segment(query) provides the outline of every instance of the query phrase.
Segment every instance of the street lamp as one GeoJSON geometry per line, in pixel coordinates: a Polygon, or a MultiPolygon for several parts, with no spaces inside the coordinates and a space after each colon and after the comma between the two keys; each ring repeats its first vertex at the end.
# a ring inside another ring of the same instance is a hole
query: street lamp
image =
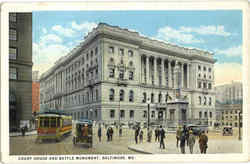
{"type": "Polygon", "coordinates": [[[150,139],[149,133],[150,119],[150,100],[148,97],[147,101],[148,109],[147,116],[148,120],[146,121],[148,122],[147,125],[148,123],[147,130],[147,137],[148,137],[147,141],[150,142],[150,141],[149,137],[150,139]]]}
{"type": "Polygon", "coordinates": [[[239,114],[238,119],[239,117],[239,135],[238,139],[241,140],[241,117],[240,117],[242,113],[242,111],[241,111],[237,114],[239,114]]]}

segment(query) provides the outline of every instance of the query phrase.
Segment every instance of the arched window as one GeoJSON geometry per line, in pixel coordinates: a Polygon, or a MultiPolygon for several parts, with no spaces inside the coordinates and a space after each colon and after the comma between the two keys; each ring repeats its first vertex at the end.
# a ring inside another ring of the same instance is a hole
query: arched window
{"type": "Polygon", "coordinates": [[[114,98],[115,92],[113,88],[111,89],[110,90],[109,99],[110,101],[114,101],[114,98]]]}
{"type": "Polygon", "coordinates": [[[129,57],[133,57],[133,52],[134,51],[130,50],[128,52],[129,57]]]}
{"type": "Polygon", "coordinates": [[[134,93],[131,89],[129,93],[129,102],[133,102],[134,100],[134,93]]]}
{"type": "Polygon", "coordinates": [[[124,101],[124,90],[120,90],[120,101],[124,101]]]}
{"type": "Polygon", "coordinates": [[[154,93],[151,93],[151,103],[154,103],[154,93]]]}
{"type": "Polygon", "coordinates": [[[134,79],[134,75],[133,71],[129,71],[129,80],[133,80],[134,79]]]}
{"type": "Polygon", "coordinates": [[[207,103],[206,100],[207,102],[205,95],[204,98],[204,105],[208,104],[207,103]]]}
{"type": "Polygon", "coordinates": [[[99,94],[98,93],[98,89],[96,89],[96,101],[98,101],[99,94]]]}
{"type": "Polygon", "coordinates": [[[199,105],[201,105],[201,96],[199,96],[199,105]]]}
{"type": "Polygon", "coordinates": [[[142,102],[145,103],[146,103],[147,97],[147,95],[145,91],[143,94],[143,98],[142,102]]]}
{"type": "Polygon", "coordinates": [[[162,101],[162,95],[163,94],[159,93],[158,98],[158,102],[161,103],[162,101]]]}
{"type": "Polygon", "coordinates": [[[209,106],[213,105],[212,104],[212,99],[213,98],[209,97],[209,106]]]}

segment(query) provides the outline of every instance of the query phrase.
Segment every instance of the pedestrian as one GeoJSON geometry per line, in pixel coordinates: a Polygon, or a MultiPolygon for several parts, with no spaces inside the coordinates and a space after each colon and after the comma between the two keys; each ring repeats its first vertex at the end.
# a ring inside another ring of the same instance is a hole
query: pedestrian
{"type": "Polygon", "coordinates": [[[189,134],[189,130],[186,126],[185,124],[183,127],[183,131],[184,131],[187,144],[188,147],[188,142],[189,134]]]}
{"type": "Polygon", "coordinates": [[[122,127],[120,125],[119,133],[119,137],[123,136],[122,135],[122,127]]]}
{"type": "Polygon", "coordinates": [[[140,128],[138,126],[135,130],[135,139],[136,145],[138,143],[138,139],[140,128]]]}
{"type": "Polygon", "coordinates": [[[24,138],[25,134],[25,128],[23,127],[21,129],[22,135],[24,138]]]}
{"type": "Polygon", "coordinates": [[[180,141],[180,145],[181,153],[184,154],[185,154],[185,145],[186,137],[184,129],[181,134],[180,141]]]}
{"type": "Polygon", "coordinates": [[[158,127],[156,127],[155,132],[155,142],[159,141],[159,136],[158,138],[159,134],[159,130],[158,127]]]}
{"type": "Polygon", "coordinates": [[[98,134],[99,142],[101,142],[102,132],[101,134],[102,131],[100,126],[98,129],[98,134]]]}
{"type": "Polygon", "coordinates": [[[114,132],[112,127],[110,127],[110,141],[114,140],[113,139],[113,132],[114,132]]]}
{"type": "Polygon", "coordinates": [[[148,136],[148,142],[151,142],[152,136],[152,129],[149,129],[148,136]]]}
{"type": "Polygon", "coordinates": [[[160,128],[158,132],[158,136],[160,140],[160,148],[161,148],[165,149],[165,145],[164,141],[165,137],[165,131],[162,127],[162,125],[160,125],[160,128]]]}
{"type": "Polygon", "coordinates": [[[140,143],[144,142],[143,141],[143,130],[140,130],[139,137],[140,143]]]}
{"type": "Polygon", "coordinates": [[[107,130],[106,134],[107,138],[107,142],[111,141],[110,140],[110,126],[107,130]]]}
{"type": "Polygon", "coordinates": [[[193,133],[191,129],[189,132],[189,140],[188,138],[189,145],[189,149],[191,154],[193,154],[193,149],[195,142],[195,135],[194,137],[193,133]]]}
{"type": "Polygon", "coordinates": [[[181,127],[179,126],[176,131],[176,147],[178,148],[179,143],[182,131],[181,133],[181,127]]]}
{"type": "Polygon", "coordinates": [[[205,135],[205,131],[202,131],[201,135],[199,137],[199,145],[201,154],[206,154],[206,151],[208,147],[207,145],[208,141],[208,138],[206,134],[205,135]]]}

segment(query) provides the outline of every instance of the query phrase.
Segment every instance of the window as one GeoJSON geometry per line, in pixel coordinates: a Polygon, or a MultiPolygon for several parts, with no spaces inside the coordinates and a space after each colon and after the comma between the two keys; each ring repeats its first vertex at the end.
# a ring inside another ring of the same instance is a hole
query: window
{"type": "Polygon", "coordinates": [[[235,116],[235,120],[237,120],[237,116],[235,116]]]}
{"type": "Polygon", "coordinates": [[[207,112],[204,112],[204,117],[207,118],[207,112]]]}
{"type": "Polygon", "coordinates": [[[120,112],[120,117],[123,118],[125,117],[125,112],[126,111],[122,110],[120,112]]]}
{"type": "Polygon", "coordinates": [[[110,89],[109,99],[110,101],[114,101],[114,96],[115,92],[114,89],[110,89]]]}
{"type": "Polygon", "coordinates": [[[129,71],[129,80],[133,80],[133,71],[129,71]]]}
{"type": "Polygon", "coordinates": [[[119,50],[119,54],[123,56],[124,54],[124,49],[120,48],[119,50]]]}
{"type": "Polygon", "coordinates": [[[198,68],[199,72],[201,70],[201,66],[199,64],[198,68]]]}
{"type": "Polygon", "coordinates": [[[134,110],[130,110],[129,115],[130,118],[134,118],[134,110]]]}
{"type": "Polygon", "coordinates": [[[211,115],[209,115],[211,119],[212,117],[212,112],[208,113],[211,115]]]}
{"type": "Polygon", "coordinates": [[[201,76],[200,72],[198,75],[199,79],[201,76]]]}
{"type": "Polygon", "coordinates": [[[10,67],[9,72],[9,79],[12,79],[17,80],[17,68],[10,67]]]}
{"type": "Polygon", "coordinates": [[[152,111],[151,114],[151,118],[155,118],[155,111],[152,111]]]}
{"type": "Polygon", "coordinates": [[[161,103],[162,101],[162,96],[161,92],[158,96],[158,102],[161,103]]]}
{"type": "Polygon", "coordinates": [[[203,67],[203,71],[206,71],[206,67],[203,67]]]}
{"type": "Polygon", "coordinates": [[[204,98],[204,105],[208,104],[207,103],[206,100],[207,102],[205,95],[204,98]]]}
{"type": "Polygon", "coordinates": [[[120,90],[120,101],[124,101],[124,90],[120,90]]]}
{"type": "Polygon", "coordinates": [[[124,78],[124,70],[120,70],[119,75],[119,77],[122,81],[124,78]]]}
{"type": "Polygon", "coordinates": [[[208,83],[208,89],[212,89],[211,83],[208,83]]]}
{"type": "Polygon", "coordinates": [[[9,16],[9,21],[14,22],[16,22],[16,13],[10,13],[9,16]]]}
{"type": "Polygon", "coordinates": [[[201,88],[201,82],[198,83],[198,88],[201,88]]]}
{"type": "Polygon", "coordinates": [[[9,32],[9,39],[12,40],[16,41],[17,39],[17,31],[14,29],[10,29],[9,32]]]}
{"type": "Polygon", "coordinates": [[[143,113],[143,118],[146,118],[147,116],[147,111],[144,110],[143,113]]]}
{"type": "Polygon", "coordinates": [[[115,69],[114,68],[110,68],[109,71],[109,76],[110,78],[114,78],[115,76],[115,69]]]}
{"type": "Polygon", "coordinates": [[[145,103],[146,103],[147,97],[146,93],[144,91],[143,96],[143,98],[142,102],[145,103]]]}
{"type": "Polygon", "coordinates": [[[199,96],[199,105],[201,105],[201,96],[199,96]]]}
{"type": "Polygon", "coordinates": [[[213,98],[209,97],[209,106],[213,105],[212,104],[212,99],[213,98]]]}
{"type": "Polygon", "coordinates": [[[82,64],[84,64],[85,60],[84,61],[84,57],[82,57],[82,64]]]}
{"type": "Polygon", "coordinates": [[[133,67],[133,62],[131,60],[129,63],[130,68],[131,67],[133,67]]]}
{"type": "Polygon", "coordinates": [[[110,118],[114,118],[115,116],[115,110],[110,110],[110,118]]]}
{"type": "Polygon", "coordinates": [[[87,60],[89,59],[89,54],[87,53],[86,61],[87,60]]]}
{"type": "Polygon", "coordinates": [[[17,48],[9,48],[9,59],[15,60],[16,58],[17,60],[17,48]]]}
{"type": "Polygon", "coordinates": [[[204,79],[206,79],[206,74],[204,74],[204,79]]]}
{"type": "Polygon", "coordinates": [[[129,93],[129,102],[133,102],[134,100],[134,93],[131,89],[129,93]]]}
{"type": "Polygon", "coordinates": [[[202,112],[200,110],[199,115],[200,120],[202,117],[202,112]]]}
{"type": "Polygon", "coordinates": [[[128,52],[129,57],[133,57],[133,52],[134,51],[130,50],[128,52]]]}
{"type": "Polygon", "coordinates": [[[98,101],[99,94],[98,93],[98,89],[96,89],[96,101],[98,101]]]}
{"type": "Polygon", "coordinates": [[[151,93],[151,103],[154,103],[154,95],[155,94],[151,93]]]}
{"type": "Polygon", "coordinates": [[[206,89],[207,87],[207,85],[204,81],[203,86],[203,88],[206,89]]]}
{"type": "Polygon", "coordinates": [[[208,71],[211,72],[211,68],[209,68],[208,71]]]}
{"type": "Polygon", "coordinates": [[[93,50],[91,50],[91,59],[93,56],[93,50]]]}
{"type": "Polygon", "coordinates": [[[114,53],[114,48],[115,47],[111,46],[109,48],[109,53],[114,53]]]}

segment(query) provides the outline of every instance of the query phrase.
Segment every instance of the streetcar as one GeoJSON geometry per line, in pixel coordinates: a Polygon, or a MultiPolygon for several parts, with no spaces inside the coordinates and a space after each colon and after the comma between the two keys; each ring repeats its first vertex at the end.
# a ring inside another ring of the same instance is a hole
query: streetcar
{"type": "Polygon", "coordinates": [[[42,141],[46,139],[55,139],[57,142],[61,140],[63,136],[64,136],[71,133],[72,129],[72,116],[69,115],[58,110],[50,110],[44,112],[38,113],[37,118],[36,116],[37,122],[37,139],[40,141],[42,141]]]}
{"type": "Polygon", "coordinates": [[[73,144],[76,145],[78,144],[83,145],[90,148],[91,146],[92,148],[92,136],[93,132],[92,127],[93,124],[91,120],[85,119],[81,119],[73,121],[73,131],[72,129],[73,137],[73,144]]]}

